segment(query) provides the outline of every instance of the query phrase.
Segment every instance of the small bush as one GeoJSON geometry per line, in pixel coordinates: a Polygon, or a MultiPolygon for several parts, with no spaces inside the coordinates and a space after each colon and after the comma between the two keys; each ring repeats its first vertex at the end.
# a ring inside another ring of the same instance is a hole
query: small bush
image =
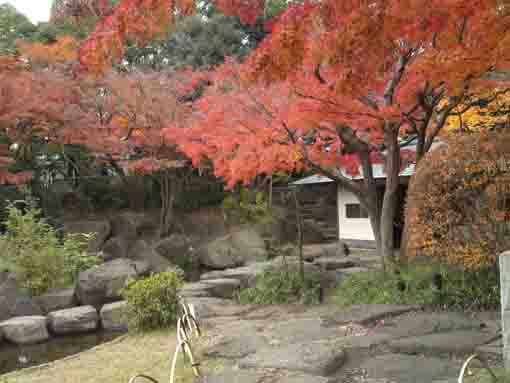
{"type": "Polygon", "coordinates": [[[100,262],[98,257],[88,255],[84,250],[88,239],[86,235],[67,235],[61,242],[55,229],[41,218],[41,211],[35,207],[33,203],[28,203],[25,213],[12,204],[7,207],[8,215],[6,223],[6,233],[0,237],[4,249],[2,254],[4,258],[3,262],[11,267],[24,287],[33,295],[43,294],[51,289],[65,287],[71,285],[79,272],[100,262]]]}
{"type": "Polygon", "coordinates": [[[241,304],[259,304],[264,305],[298,303],[310,305],[319,303],[320,279],[315,275],[305,275],[305,283],[301,280],[297,266],[290,266],[285,268],[269,269],[257,278],[255,286],[251,288],[247,288],[240,291],[238,299],[241,304]]]}
{"type": "Polygon", "coordinates": [[[131,280],[121,292],[121,294],[128,304],[129,327],[136,331],[145,331],[160,328],[170,327],[176,324],[178,313],[178,301],[177,294],[178,290],[183,284],[182,280],[178,274],[174,272],[166,272],[162,273],[154,274],[147,278],[140,280],[131,280]]]}
{"type": "Polygon", "coordinates": [[[343,282],[337,289],[335,293],[335,301],[342,306],[348,306],[356,304],[417,304],[440,308],[464,310],[480,310],[497,308],[499,304],[499,278],[497,271],[487,269],[471,272],[451,269],[443,266],[421,265],[411,265],[401,269],[399,274],[389,273],[385,275],[380,271],[374,271],[352,275],[343,282]],[[436,280],[440,277],[441,285],[439,290],[436,280]]]}

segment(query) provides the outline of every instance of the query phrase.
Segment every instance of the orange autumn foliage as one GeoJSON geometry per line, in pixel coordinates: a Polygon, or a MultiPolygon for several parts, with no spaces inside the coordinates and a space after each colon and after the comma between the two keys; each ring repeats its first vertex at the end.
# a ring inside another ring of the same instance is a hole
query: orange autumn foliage
{"type": "Polygon", "coordinates": [[[480,133],[467,135],[448,141],[448,146],[428,154],[418,168],[409,187],[406,211],[406,223],[409,229],[409,234],[407,254],[411,257],[417,255],[427,255],[448,263],[470,269],[494,265],[500,252],[507,249],[510,244],[510,201],[508,197],[510,190],[510,133],[504,132],[494,133],[485,131],[480,133]]]}
{"type": "Polygon", "coordinates": [[[51,44],[33,43],[22,41],[18,41],[18,46],[21,56],[29,60],[32,65],[51,65],[66,64],[76,62],[78,58],[78,52],[79,44],[75,39],[69,36],[59,36],[56,42],[51,44]]]}

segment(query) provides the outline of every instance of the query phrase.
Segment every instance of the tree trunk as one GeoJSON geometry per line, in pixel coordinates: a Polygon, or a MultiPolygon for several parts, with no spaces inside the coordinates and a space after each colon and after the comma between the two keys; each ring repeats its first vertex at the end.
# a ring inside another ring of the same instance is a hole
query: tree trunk
{"type": "Polygon", "coordinates": [[[161,175],[161,189],[160,193],[162,206],[161,205],[160,218],[160,228],[159,232],[160,238],[166,237],[171,234],[173,228],[174,210],[174,204],[177,192],[177,184],[178,182],[175,174],[173,174],[169,171],[164,171],[161,175]]]}
{"type": "Polygon", "coordinates": [[[379,258],[381,262],[381,266],[384,272],[386,268],[384,253],[382,251],[381,224],[380,215],[380,209],[373,209],[376,211],[369,211],[369,216],[373,234],[374,234],[374,238],[376,243],[376,251],[379,258]]]}
{"type": "Polygon", "coordinates": [[[402,234],[400,247],[399,262],[400,264],[404,263],[407,258],[407,252],[408,232],[408,226],[405,221],[405,218],[404,220],[402,230],[402,234]]]}
{"type": "Polygon", "coordinates": [[[381,213],[380,229],[381,245],[381,252],[387,267],[389,262],[394,263],[394,225],[399,197],[398,193],[400,164],[400,149],[398,143],[398,130],[393,130],[391,126],[388,126],[385,136],[385,143],[387,150],[387,154],[385,162],[386,181],[381,213]]]}

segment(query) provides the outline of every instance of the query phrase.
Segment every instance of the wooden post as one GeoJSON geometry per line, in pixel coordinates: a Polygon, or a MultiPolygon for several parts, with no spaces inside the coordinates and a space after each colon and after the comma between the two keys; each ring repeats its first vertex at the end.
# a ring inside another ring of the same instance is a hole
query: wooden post
{"type": "Polygon", "coordinates": [[[506,251],[499,255],[500,281],[501,312],[501,314],[503,342],[503,358],[505,370],[510,373],[510,298],[510,251],[506,251]]]}

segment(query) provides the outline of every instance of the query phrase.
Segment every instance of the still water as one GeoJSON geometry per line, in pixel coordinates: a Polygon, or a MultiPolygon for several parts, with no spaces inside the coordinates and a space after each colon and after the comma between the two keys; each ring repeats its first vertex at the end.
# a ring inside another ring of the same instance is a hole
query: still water
{"type": "Polygon", "coordinates": [[[45,363],[57,360],[86,350],[98,345],[112,340],[124,334],[117,331],[118,333],[98,332],[85,335],[55,337],[44,343],[32,345],[27,345],[21,346],[4,343],[0,343],[0,375],[16,370],[45,363]]]}

